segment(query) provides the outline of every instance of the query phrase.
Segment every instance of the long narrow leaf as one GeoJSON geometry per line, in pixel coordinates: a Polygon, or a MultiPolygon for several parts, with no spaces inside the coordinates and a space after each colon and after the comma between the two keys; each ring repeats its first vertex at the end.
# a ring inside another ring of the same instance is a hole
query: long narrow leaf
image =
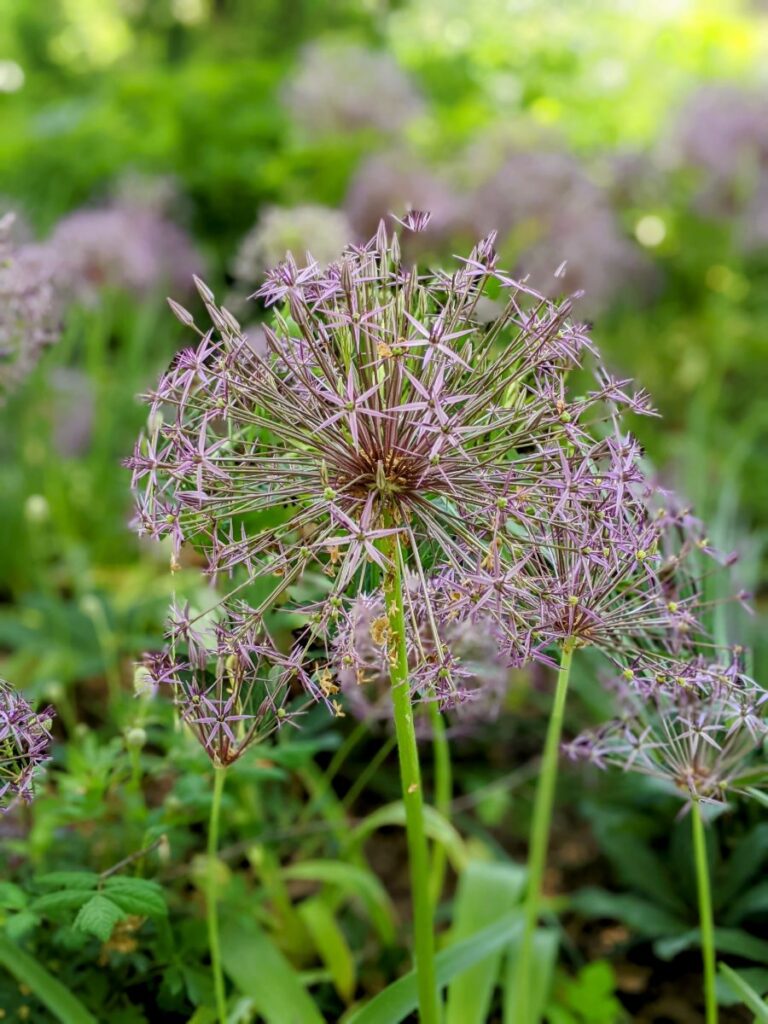
{"type": "MultiPolygon", "coordinates": [[[[465,869],[467,864],[467,855],[465,845],[460,835],[450,822],[431,807],[424,806],[424,819],[425,831],[430,838],[443,846],[455,870],[459,873],[465,869]]],[[[405,827],[405,811],[403,801],[397,801],[383,807],[366,817],[350,834],[350,840],[353,845],[362,843],[374,832],[383,827],[396,826],[405,827]]]]}
{"type": "Polygon", "coordinates": [[[36,960],[13,943],[0,936],[0,964],[8,970],[21,984],[26,985],[51,1013],[63,1024],[98,1024],[97,1020],[71,992],[36,960]]]}
{"type": "Polygon", "coordinates": [[[336,861],[318,859],[290,865],[282,870],[283,877],[287,879],[318,882],[337,887],[350,897],[357,897],[364,905],[383,942],[390,944],[394,941],[396,913],[390,897],[377,877],[370,871],[357,865],[336,861]]]}
{"type": "Polygon", "coordinates": [[[538,929],[534,935],[532,970],[530,992],[529,1021],[522,1021],[517,1008],[517,961],[519,942],[513,942],[507,961],[504,991],[504,1024],[539,1024],[550,989],[559,945],[559,934],[553,929],[538,929]]]}
{"type": "MultiPolygon", "coordinates": [[[[468,939],[440,952],[436,958],[436,967],[438,986],[443,987],[459,974],[471,968],[492,954],[508,945],[522,931],[522,922],[519,912],[512,912],[468,939]]],[[[416,1009],[418,1001],[415,972],[410,972],[390,985],[367,1004],[354,1012],[346,1019],[346,1024],[398,1024],[416,1009]]]]}
{"type": "MultiPolygon", "coordinates": [[[[454,908],[453,942],[467,939],[511,910],[519,901],[525,884],[526,870],[512,863],[471,861],[460,877],[454,908]]],[[[446,1024],[485,1024],[493,993],[500,971],[501,951],[496,951],[469,970],[456,977],[449,985],[446,1014],[446,1024]]]]}
{"type": "Polygon", "coordinates": [[[719,963],[719,970],[721,974],[738,994],[745,1005],[754,1014],[759,1024],[768,1024],[768,1004],[759,995],[739,974],[724,963],[719,963]]]}
{"type": "Polygon", "coordinates": [[[325,1024],[294,968],[264,932],[253,921],[248,923],[229,921],[223,926],[221,936],[222,958],[224,969],[242,993],[250,997],[256,1010],[268,1024],[325,1024]]]}
{"type": "Polygon", "coordinates": [[[313,897],[302,902],[299,908],[299,914],[311,936],[318,954],[332,976],[335,988],[345,1002],[350,1002],[355,987],[356,977],[355,962],[345,936],[338,924],[332,911],[323,901],[321,897],[313,897]]]}

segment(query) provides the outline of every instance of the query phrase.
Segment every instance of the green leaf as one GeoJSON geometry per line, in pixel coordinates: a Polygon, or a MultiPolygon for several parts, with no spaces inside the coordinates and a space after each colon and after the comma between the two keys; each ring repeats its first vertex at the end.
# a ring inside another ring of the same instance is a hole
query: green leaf
{"type": "Polygon", "coordinates": [[[728,907],[741,891],[759,871],[768,857],[768,823],[763,822],[754,827],[739,841],[723,866],[722,872],[718,874],[713,890],[716,907],[728,907]]]}
{"type": "Polygon", "coordinates": [[[97,893],[92,896],[83,906],[75,919],[74,926],[81,931],[94,935],[103,942],[108,941],[117,922],[125,917],[125,912],[117,904],[107,897],[97,893]]]}
{"type": "Polygon", "coordinates": [[[356,978],[355,963],[347,941],[332,912],[326,903],[320,898],[315,897],[303,901],[298,909],[299,915],[311,936],[316,950],[331,974],[335,988],[345,1002],[349,1002],[354,991],[356,978]]]}
{"type": "Polygon", "coordinates": [[[78,999],[36,960],[15,944],[0,936],[0,965],[11,973],[20,984],[26,985],[61,1024],[98,1024],[98,1022],[78,999]]]}
{"type": "Polygon", "coordinates": [[[38,897],[32,901],[29,908],[38,913],[55,916],[62,912],[71,912],[77,910],[93,896],[92,890],[64,890],[58,892],[48,893],[38,897]]]}
{"type": "Polygon", "coordinates": [[[17,941],[40,924],[40,919],[38,915],[29,910],[25,910],[14,914],[5,922],[4,929],[7,936],[12,940],[17,941]]]}
{"type": "Polygon", "coordinates": [[[388,945],[394,943],[396,913],[390,897],[377,877],[370,871],[357,865],[328,860],[310,860],[291,865],[282,870],[283,877],[287,879],[320,882],[337,887],[350,897],[357,897],[364,905],[383,942],[388,945]]]}
{"type": "Polygon", "coordinates": [[[730,986],[740,996],[741,1000],[755,1015],[756,1020],[762,1024],[768,1024],[768,1005],[744,978],[726,964],[720,963],[719,968],[720,973],[730,986]]]}
{"type": "Polygon", "coordinates": [[[103,885],[103,892],[126,913],[140,916],[155,917],[167,916],[168,911],[163,892],[162,887],[155,882],[146,879],[122,877],[117,876],[108,879],[103,885]]]}
{"type": "MultiPolygon", "coordinates": [[[[768,942],[736,929],[716,928],[715,933],[715,945],[718,952],[740,956],[755,962],[768,964],[768,942]]],[[[697,928],[677,937],[660,940],[654,944],[654,952],[660,959],[671,960],[685,950],[700,946],[700,933],[697,928]]]]}
{"type": "Polygon", "coordinates": [[[687,922],[658,906],[640,897],[629,894],[619,894],[596,888],[586,888],[574,894],[570,901],[570,906],[585,916],[592,918],[606,918],[618,920],[625,924],[633,931],[645,938],[659,938],[678,934],[689,930],[687,922]]]}
{"type": "MultiPolygon", "coordinates": [[[[465,845],[460,835],[450,822],[432,807],[424,806],[424,822],[425,830],[429,838],[443,846],[456,872],[460,874],[467,866],[468,858],[465,845]]],[[[354,845],[360,845],[374,832],[381,828],[395,826],[405,827],[405,809],[402,801],[397,801],[383,807],[366,817],[350,834],[350,842],[354,845]]]]}
{"type": "MultiPolygon", "coordinates": [[[[514,863],[498,863],[475,860],[470,862],[460,877],[454,908],[454,922],[451,934],[451,943],[467,939],[511,910],[520,900],[525,882],[526,870],[514,863]]],[[[452,981],[448,989],[445,1024],[482,1024],[486,1021],[494,988],[499,975],[502,951],[498,951],[452,981]]]]}
{"type": "Polygon", "coordinates": [[[293,967],[271,940],[254,922],[229,921],[224,924],[221,934],[222,961],[225,970],[241,992],[250,997],[257,1012],[269,1024],[326,1024],[293,967]]]}
{"type": "MultiPolygon", "coordinates": [[[[550,991],[559,945],[559,933],[553,929],[537,929],[534,935],[533,946],[532,981],[530,991],[530,1021],[534,1024],[538,1024],[550,991]]],[[[504,988],[504,1024],[520,1024],[517,1008],[517,957],[519,941],[512,944],[507,961],[504,988]]]]}
{"type": "Polygon", "coordinates": [[[27,897],[24,891],[18,886],[13,883],[6,881],[0,881],[0,908],[11,910],[21,910],[27,905],[27,897]]]}
{"type": "Polygon", "coordinates": [[[656,904],[663,903],[673,911],[684,909],[684,904],[665,864],[644,839],[627,831],[625,820],[613,814],[604,812],[597,815],[595,832],[600,846],[610,861],[619,878],[629,886],[645,895],[656,904]]]}
{"type": "Polygon", "coordinates": [[[723,919],[727,924],[737,924],[744,918],[752,914],[763,913],[768,907],[768,879],[745,891],[725,908],[723,919]]]}
{"type": "Polygon", "coordinates": [[[37,876],[34,880],[36,885],[41,888],[50,889],[95,889],[99,881],[99,875],[93,872],[85,871],[59,871],[37,876]]]}
{"type": "MultiPolygon", "coordinates": [[[[442,951],[436,956],[436,970],[438,983],[442,988],[461,972],[468,970],[508,944],[522,931],[522,921],[518,911],[506,915],[473,936],[442,951]]],[[[398,1024],[417,1008],[418,1000],[415,972],[411,971],[378,994],[367,1004],[351,1014],[345,1024],[398,1024]]]]}

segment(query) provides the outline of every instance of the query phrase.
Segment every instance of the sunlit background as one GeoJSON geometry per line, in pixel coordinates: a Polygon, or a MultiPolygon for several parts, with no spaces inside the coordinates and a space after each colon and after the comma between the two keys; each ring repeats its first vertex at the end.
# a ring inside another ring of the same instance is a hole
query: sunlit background
{"type": "MultiPolygon", "coordinates": [[[[633,376],[649,390],[663,418],[635,423],[651,469],[688,499],[718,545],[741,552],[736,583],[752,592],[757,615],[719,623],[753,648],[752,668],[766,682],[768,643],[764,617],[768,526],[768,2],[725,0],[326,0],[3,0],[0,10],[0,213],[13,262],[0,268],[0,298],[23,311],[24,332],[0,313],[0,674],[56,705],[65,727],[100,723],[100,695],[129,687],[135,657],[160,640],[171,588],[195,595],[202,587],[195,564],[170,577],[166,552],[139,544],[132,531],[128,473],[121,467],[146,413],[135,397],[150,386],[187,338],[164,304],[167,294],[193,306],[191,274],[200,273],[256,340],[263,311],[249,298],[265,270],[290,250],[329,263],[347,241],[367,238],[380,217],[413,207],[432,211],[430,229],[408,256],[438,265],[494,229],[503,263],[551,295],[584,291],[576,306],[615,371],[633,376]]],[[[34,832],[40,852],[60,823],[49,807],[34,832]]],[[[498,802],[486,809],[491,822],[506,812],[498,802]]],[[[467,765],[468,781],[486,769],[467,765]]]]}

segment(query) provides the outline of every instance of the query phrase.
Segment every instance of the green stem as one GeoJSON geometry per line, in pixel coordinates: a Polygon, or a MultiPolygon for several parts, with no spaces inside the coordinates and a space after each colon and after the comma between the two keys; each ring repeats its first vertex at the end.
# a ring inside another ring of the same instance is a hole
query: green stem
{"type": "MultiPolygon", "coordinates": [[[[443,817],[450,821],[452,793],[452,776],[449,744],[447,740],[445,723],[436,703],[430,701],[429,708],[432,726],[432,736],[434,760],[434,803],[436,808],[443,817]]],[[[434,842],[432,849],[432,856],[430,874],[430,898],[434,910],[440,901],[444,883],[447,857],[445,847],[442,843],[434,842]]]]}
{"type": "Polygon", "coordinates": [[[414,944],[420,1024],[438,1024],[439,1017],[434,944],[432,904],[429,885],[429,857],[424,822],[422,785],[409,684],[400,544],[395,534],[386,545],[391,564],[385,576],[384,585],[391,642],[391,662],[390,673],[394,717],[405,811],[414,922],[414,944]]]}
{"type": "Polygon", "coordinates": [[[214,782],[208,832],[207,860],[207,925],[217,1013],[219,1024],[226,1024],[227,1016],[225,991],[220,948],[218,909],[218,854],[219,828],[221,801],[225,778],[225,768],[216,765],[214,769],[214,782]]]}
{"type": "Polygon", "coordinates": [[[521,1024],[527,1024],[531,1019],[531,983],[534,935],[539,915],[554,801],[563,721],[574,647],[567,640],[563,646],[553,706],[548,725],[535,799],[528,862],[527,894],[524,910],[524,928],[517,967],[518,1019],[521,1024]]]}
{"type": "Polygon", "coordinates": [[[693,800],[691,813],[694,855],[697,883],[702,954],[704,974],[705,1016],[706,1024],[718,1024],[718,1011],[715,985],[716,981],[716,954],[710,881],[704,826],[699,801],[693,800]]]}

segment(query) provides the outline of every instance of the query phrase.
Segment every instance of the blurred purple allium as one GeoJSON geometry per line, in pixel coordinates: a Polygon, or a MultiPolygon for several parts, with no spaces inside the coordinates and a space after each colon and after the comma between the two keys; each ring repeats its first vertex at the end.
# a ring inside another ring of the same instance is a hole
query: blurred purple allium
{"type": "MultiPolygon", "coordinates": [[[[435,572],[427,583],[429,602],[425,601],[418,579],[412,577],[407,588],[406,600],[409,614],[406,623],[408,660],[412,676],[421,682],[434,667],[432,689],[439,709],[450,712],[451,731],[465,730],[474,724],[494,719],[500,710],[510,682],[510,665],[502,652],[503,638],[495,623],[482,615],[458,615],[454,606],[456,596],[452,572],[441,574],[435,572]]],[[[331,661],[344,701],[357,717],[367,720],[391,720],[392,712],[390,685],[390,640],[383,594],[379,593],[359,595],[339,616],[331,661]]]]}
{"type": "Polygon", "coordinates": [[[116,289],[140,296],[168,288],[183,292],[191,290],[193,276],[201,272],[201,260],[191,239],[184,230],[151,209],[136,205],[114,205],[97,208],[85,208],[68,215],[59,222],[46,245],[56,262],[58,282],[69,297],[85,305],[95,305],[103,289],[116,289]]]}
{"type": "Polygon", "coordinates": [[[601,768],[618,767],[626,771],[636,771],[671,784],[688,806],[692,800],[716,804],[726,802],[733,794],[751,795],[768,781],[766,769],[752,758],[768,733],[765,710],[768,693],[743,674],[737,659],[722,664],[695,658],[664,677],[618,681],[620,718],[581,735],[564,748],[572,759],[585,759],[601,768]]]}
{"type": "Polygon", "coordinates": [[[95,397],[92,379],[83,371],[73,367],[54,367],[48,375],[48,384],[51,393],[49,407],[53,447],[60,456],[67,458],[80,456],[87,450],[91,441],[95,418],[95,397]]]}
{"type": "Polygon", "coordinates": [[[591,313],[603,308],[621,292],[643,285],[648,274],[648,266],[637,249],[622,233],[606,193],[593,181],[576,159],[567,153],[550,150],[520,150],[508,154],[499,167],[476,183],[466,202],[465,219],[476,233],[498,230],[500,249],[505,256],[515,258],[518,272],[530,275],[531,284],[549,296],[582,290],[586,295],[584,309],[591,313]]]}
{"type": "Polygon", "coordinates": [[[13,214],[0,219],[0,397],[14,387],[35,365],[43,349],[57,340],[59,334],[62,310],[59,292],[55,282],[56,263],[47,247],[30,243],[15,248],[9,239],[13,229],[13,214]]]}
{"type": "Polygon", "coordinates": [[[372,50],[358,44],[327,39],[311,43],[303,49],[296,69],[285,84],[283,99],[292,120],[306,137],[319,140],[326,136],[344,135],[367,130],[390,135],[399,135],[405,125],[423,112],[423,101],[412,81],[387,52],[372,50]]]}
{"type": "Polygon", "coordinates": [[[708,217],[732,221],[736,245],[748,252],[768,245],[768,94],[763,90],[725,83],[704,85],[691,95],[678,114],[669,138],[664,143],[666,160],[674,166],[692,171],[697,178],[694,202],[698,210],[708,217]]]}
{"type": "Polygon", "coordinates": [[[169,643],[163,652],[145,655],[142,667],[145,686],[150,691],[170,687],[182,721],[189,727],[213,763],[219,766],[229,765],[241,757],[251,745],[259,742],[293,718],[284,708],[291,680],[297,673],[292,661],[279,653],[260,617],[247,608],[229,608],[227,612],[193,616],[188,606],[173,609],[168,634],[169,643]]]}
{"type": "Polygon", "coordinates": [[[34,712],[28,702],[7,682],[0,680],[0,813],[6,812],[20,799],[26,802],[31,801],[33,794],[33,782],[41,766],[49,760],[48,751],[51,740],[50,730],[54,716],[53,708],[48,707],[39,712],[34,712]]]}
{"type": "Polygon", "coordinates": [[[293,208],[269,207],[263,211],[255,225],[242,240],[233,264],[233,275],[239,283],[249,286],[260,283],[268,270],[284,260],[290,251],[302,266],[314,260],[323,268],[340,257],[352,233],[348,219],[342,211],[316,204],[304,204],[293,208]]]}
{"type": "Polygon", "coordinates": [[[444,248],[447,241],[456,230],[456,216],[459,205],[448,183],[408,151],[392,151],[371,156],[361,164],[351,181],[345,201],[345,208],[357,238],[361,240],[370,238],[375,232],[380,221],[394,212],[411,209],[430,211],[431,218],[427,231],[408,236],[409,249],[444,248]]]}

